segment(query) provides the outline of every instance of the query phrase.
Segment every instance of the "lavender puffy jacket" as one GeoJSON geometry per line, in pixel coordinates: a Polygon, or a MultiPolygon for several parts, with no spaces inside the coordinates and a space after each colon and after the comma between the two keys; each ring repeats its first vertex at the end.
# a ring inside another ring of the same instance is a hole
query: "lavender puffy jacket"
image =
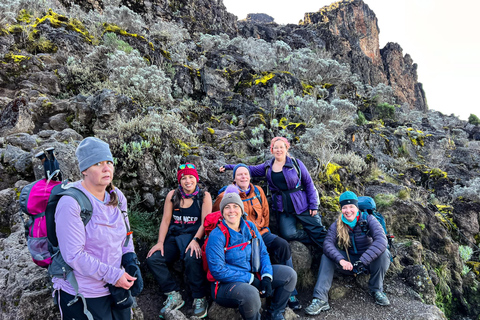
{"type": "MultiPolygon", "coordinates": [[[[300,160],[296,159],[301,173],[301,184],[305,189],[297,191],[290,194],[296,214],[300,214],[308,210],[318,210],[318,204],[317,193],[310,175],[306,167],[300,160]]],[[[278,191],[280,191],[273,183],[271,175],[272,173],[272,166],[275,159],[273,158],[260,165],[248,166],[252,177],[262,177],[266,176],[268,185],[273,196],[278,191]]],[[[289,189],[295,189],[299,179],[298,175],[291,158],[287,156],[285,165],[283,167],[283,172],[289,189]]],[[[277,195],[272,201],[276,201],[277,208],[279,211],[283,211],[283,201],[281,195],[277,195]]],[[[226,170],[232,170],[236,165],[230,164],[224,166],[226,170]]],[[[275,208],[275,207],[272,203],[272,207],[275,208]]]]}
{"type": "MultiPolygon", "coordinates": [[[[369,265],[374,260],[378,258],[387,248],[387,239],[385,234],[383,228],[376,218],[371,215],[367,215],[367,222],[369,230],[368,236],[362,232],[358,222],[353,230],[349,230],[351,244],[348,250],[349,254],[354,255],[360,255],[360,261],[365,265],[369,265]]],[[[337,248],[337,221],[335,221],[329,228],[323,244],[323,251],[326,256],[337,263],[341,260],[346,258],[340,253],[340,250],[345,251],[345,248],[337,248]]]]}

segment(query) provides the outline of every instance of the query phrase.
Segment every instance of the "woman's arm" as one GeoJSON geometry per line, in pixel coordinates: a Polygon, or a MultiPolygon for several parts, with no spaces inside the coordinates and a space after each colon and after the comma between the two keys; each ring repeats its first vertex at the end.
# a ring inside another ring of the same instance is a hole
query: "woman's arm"
{"type": "MultiPolygon", "coordinates": [[[[337,221],[335,221],[329,228],[323,244],[323,253],[329,258],[339,264],[341,260],[344,259],[343,255],[340,253],[336,246],[337,236],[337,221]]],[[[346,247],[341,249],[346,250],[346,247]]]]}
{"type": "Polygon", "coordinates": [[[369,265],[372,261],[376,259],[386,250],[388,243],[385,233],[383,228],[377,219],[373,215],[368,215],[367,218],[368,227],[370,231],[369,233],[372,237],[373,241],[369,248],[360,256],[360,259],[364,265],[369,265]]]}
{"type": "Polygon", "coordinates": [[[245,221],[254,231],[257,237],[260,241],[260,245],[261,251],[260,250],[261,268],[260,272],[261,274],[261,278],[266,277],[264,276],[269,277],[273,280],[273,271],[267,248],[263,240],[263,239],[255,225],[255,224],[249,221],[245,221]]]}
{"type": "Polygon", "coordinates": [[[318,210],[319,201],[317,192],[314,185],[313,181],[309,173],[309,172],[305,166],[301,161],[297,159],[297,162],[301,171],[301,182],[305,189],[306,194],[308,203],[309,204],[310,214],[315,215],[317,210],[318,210]],[[313,214],[312,210],[316,212],[313,214]]]}
{"type": "Polygon", "coordinates": [[[175,190],[171,190],[168,194],[165,201],[162,219],[159,230],[159,234],[157,243],[151,248],[147,255],[148,259],[155,251],[160,251],[163,257],[164,253],[164,246],[163,246],[165,238],[166,237],[173,213],[173,205],[172,198],[175,190]]]}
{"type": "Polygon", "coordinates": [[[85,227],[80,216],[80,207],[76,200],[69,196],[64,196],[59,200],[55,214],[56,230],[59,247],[65,262],[77,272],[82,275],[87,276],[100,281],[104,281],[111,284],[115,284],[122,276],[125,272],[120,268],[114,267],[102,262],[85,251],[86,237],[85,227]]]}

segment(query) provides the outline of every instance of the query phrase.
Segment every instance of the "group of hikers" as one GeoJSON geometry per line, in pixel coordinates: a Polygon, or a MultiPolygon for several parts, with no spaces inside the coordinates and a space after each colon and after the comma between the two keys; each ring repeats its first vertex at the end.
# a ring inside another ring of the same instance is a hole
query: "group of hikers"
{"type": "MultiPolygon", "coordinates": [[[[380,305],[391,304],[383,291],[383,279],[391,261],[385,232],[375,217],[369,215],[365,218],[359,212],[357,195],[349,190],[339,197],[341,213],[326,232],[317,209],[319,205],[318,193],[307,169],[303,163],[289,155],[290,142],[281,136],[271,140],[270,151],[274,158],[258,165],[228,164],[219,168],[220,173],[231,169],[233,182],[212,201],[212,197],[200,181],[195,165],[191,163],[180,164],[177,171],[178,187],[167,194],[157,242],[148,252],[146,262],[162,293],[167,295],[159,315],[164,318],[166,311],[180,309],[184,304],[179,285],[174,279],[169,268],[174,261],[183,260],[185,272],[193,299],[193,315],[202,318],[208,315],[208,295],[220,306],[237,308],[244,319],[268,319],[281,320],[286,307],[296,310],[302,309],[296,291],[297,274],[294,269],[289,241],[295,240],[316,246],[323,250],[312,302],[304,309],[307,315],[316,315],[329,309],[328,296],[335,270],[352,275],[362,271],[370,273],[369,290],[375,302],[380,305]],[[272,197],[270,207],[262,187],[251,184],[251,177],[265,177],[272,197]],[[275,212],[279,236],[269,230],[270,212],[275,212]],[[261,297],[267,297],[267,305],[261,315],[261,297]],[[210,218],[214,219],[214,227],[208,230],[205,225],[210,218]],[[297,228],[299,222],[303,228],[297,228]]],[[[131,319],[131,308],[117,309],[118,302],[114,295],[114,288],[132,290],[144,283],[138,271],[133,275],[124,268],[124,259],[134,252],[133,241],[129,241],[130,235],[128,221],[124,214],[127,204],[125,195],[112,184],[114,173],[113,159],[108,143],[90,136],[79,143],[76,154],[83,179],[73,183],[87,195],[93,206],[91,221],[84,226],[79,205],[68,196],[62,197],[58,203],[55,214],[57,236],[60,250],[66,263],[72,267],[83,299],[75,299],[76,291],[67,280],[54,278],[55,294],[63,319],[90,319],[85,314],[86,308],[95,319],[131,319]]]]}

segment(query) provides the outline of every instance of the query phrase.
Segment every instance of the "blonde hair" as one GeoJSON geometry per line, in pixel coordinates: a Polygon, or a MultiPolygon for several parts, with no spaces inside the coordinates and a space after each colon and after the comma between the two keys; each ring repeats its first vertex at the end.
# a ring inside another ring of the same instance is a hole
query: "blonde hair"
{"type": "Polygon", "coordinates": [[[348,226],[342,221],[342,213],[339,214],[337,221],[337,237],[338,241],[337,243],[339,248],[346,251],[347,249],[350,245],[350,238],[348,230],[348,226]]]}

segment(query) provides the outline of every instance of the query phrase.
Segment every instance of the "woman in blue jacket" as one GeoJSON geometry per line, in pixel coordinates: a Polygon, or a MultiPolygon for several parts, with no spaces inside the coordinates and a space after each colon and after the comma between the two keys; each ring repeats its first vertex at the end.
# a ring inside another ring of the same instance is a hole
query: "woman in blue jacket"
{"type": "MultiPolygon", "coordinates": [[[[317,192],[307,169],[301,161],[290,157],[288,151],[290,147],[288,140],[282,137],[274,137],[271,142],[270,151],[274,158],[269,160],[262,164],[254,166],[248,166],[252,177],[262,177],[266,175],[268,186],[272,194],[272,209],[277,215],[279,231],[280,236],[289,241],[296,240],[305,243],[312,243],[312,241],[321,247],[325,237],[326,231],[317,212],[319,203],[317,192]],[[302,223],[303,229],[296,229],[297,222],[302,223]]],[[[227,170],[233,170],[235,165],[229,164],[220,168],[220,172],[227,170]]]]}
{"type": "Polygon", "coordinates": [[[212,283],[212,295],[218,304],[225,307],[238,307],[243,319],[260,319],[260,312],[261,304],[259,291],[266,297],[272,297],[270,305],[266,308],[265,319],[284,320],[283,314],[288,300],[295,287],[297,279],[297,274],[291,267],[280,265],[271,265],[268,253],[261,236],[254,223],[243,219],[244,207],[236,187],[228,187],[220,205],[223,218],[222,223],[229,235],[229,243],[226,249],[226,236],[220,228],[215,228],[210,234],[206,249],[206,254],[209,270],[216,282],[212,283]],[[252,248],[251,241],[253,237],[252,231],[260,242],[260,268],[257,274],[252,273],[252,248]]]}
{"type": "Polygon", "coordinates": [[[361,273],[366,271],[370,273],[369,286],[370,293],[374,298],[376,303],[383,306],[391,304],[383,291],[383,280],[390,263],[390,254],[387,248],[387,239],[382,226],[374,216],[361,214],[358,209],[358,198],[355,193],[348,191],[341,194],[340,199],[341,212],[337,220],[330,227],[324,242],[324,248],[318,275],[318,279],[314,289],[313,301],[304,311],[310,315],[316,315],[331,308],[328,303],[328,293],[331,286],[335,268],[349,275],[361,273]]]}

